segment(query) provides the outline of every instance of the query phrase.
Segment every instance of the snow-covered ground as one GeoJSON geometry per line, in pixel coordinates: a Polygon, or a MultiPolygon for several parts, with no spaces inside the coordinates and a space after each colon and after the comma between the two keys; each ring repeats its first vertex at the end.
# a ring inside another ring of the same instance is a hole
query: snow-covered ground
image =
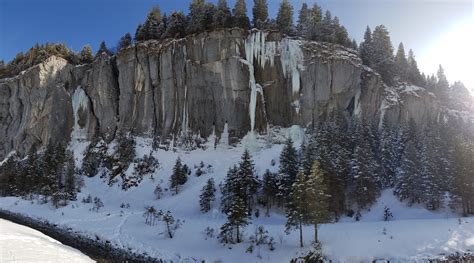
{"type": "Polygon", "coordinates": [[[11,222],[6,220],[0,219],[0,262],[55,262],[59,263],[68,262],[95,262],[77,250],[73,248],[66,246],[36,230],[20,225],[11,222]]]}
{"type": "MultiPolygon", "coordinates": [[[[159,150],[153,154],[159,160],[161,167],[152,177],[146,177],[138,187],[123,191],[117,183],[110,187],[98,176],[85,179],[85,185],[78,197],[78,201],[69,203],[66,207],[55,209],[49,204],[43,205],[13,197],[0,198],[0,208],[48,220],[53,223],[72,228],[92,237],[97,236],[110,240],[117,246],[128,248],[160,258],[177,261],[236,262],[287,262],[291,259],[306,252],[313,236],[313,228],[307,225],[304,230],[305,248],[299,249],[298,235],[296,231],[287,236],[284,232],[286,220],[282,211],[271,211],[269,218],[262,212],[259,218],[252,218],[252,224],[246,227],[244,244],[225,246],[219,243],[216,237],[207,238],[203,231],[209,226],[217,232],[226,219],[219,211],[220,192],[218,191],[210,213],[202,214],[199,210],[199,197],[200,191],[210,177],[215,179],[217,185],[224,180],[229,167],[238,163],[245,146],[232,147],[220,145],[217,149],[197,150],[191,152],[159,150]],[[154,226],[146,225],[143,215],[145,206],[153,205],[156,209],[170,210],[177,219],[183,220],[183,225],[177,230],[175,238],[169,239],[163,234],[165,226],[161,223],[154,226]],[[152,192],[159,183],[163,189],[168,188],[171,171],[177,157],[181,158],[193,171],[187,182],[176,196],[168,190],[161,199],[157,200],[152,192]],[[269,251],[265,246],[260,249],[261,257],[257,257],[257,252],[249,253],[245,252],[250,243],[248,239],[258,225],[263,225],[276,240],[275,251],[269,251]],[[90,211],[92,205],[79,202],[89,195],[101,198],[105,206],[97,212],[90,211]],[[194,176],[195,168],[202,160],[207,168],[205,174],[199,177],[194,176]],[[121,208],[121,203],[130,204],[130,208],[121,208]]],[[[421,207],[408,207],[396,199],[390,190],[386,190],[375,205],[369,211],[365,211],[360,222],[356,222],[351,218],[342,218],[339,223],[322,225],[319,236],[323,245],[323,252],[328,258],[343,262],[368,261],[382,258],[386,259],[409,260],[438,257],[444,254],[459,252],[474,251],[474,218],[462,218],[445,210],[438,212],[431,212],[421,207]],[[383,222],[383,212],[386,205],[390,208],[394,216],[394,221],[383,222]]],[[[262,142],[252,154],[258,176],[262,175],[267,168],[275,172],[279,167],[278,157],[284,145],[274,143],[266,148],[262,142]],[[277,163],[272,166],[272,159],[277,163]]],[[[137,151],[138,157],[150,153],[150,141],[145,139],[137,139],[137,151]]],[[[298,136],[297,128],[292,128],[290,132],[294,138],[298,136]]],[[[84,149],[84,145],[77,143],[73,149],[84,149]]]]}

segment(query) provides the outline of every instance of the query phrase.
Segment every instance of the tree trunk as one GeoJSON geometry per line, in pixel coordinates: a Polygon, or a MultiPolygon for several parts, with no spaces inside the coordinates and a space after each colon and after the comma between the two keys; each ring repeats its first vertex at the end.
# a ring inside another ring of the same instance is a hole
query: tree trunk
{"type": "Polygon", "coordinates": [[[318,225],[316,224],[314,224],[314,233],[315,237],[314,235],[315,241],[315,243],[318,242],[318,225]]]}
{"type": "Polygon", "coordinates": [[[303,237],[302,228],[302,224],[300,221],[299,225],[300,239],[300,247],[303,247],[303,237]]]}
{"type": "Polygon", "coordinates": [[[237,243],[240,243],[239,226],[238,225],[236,229],[237,237],[237,243]]]}

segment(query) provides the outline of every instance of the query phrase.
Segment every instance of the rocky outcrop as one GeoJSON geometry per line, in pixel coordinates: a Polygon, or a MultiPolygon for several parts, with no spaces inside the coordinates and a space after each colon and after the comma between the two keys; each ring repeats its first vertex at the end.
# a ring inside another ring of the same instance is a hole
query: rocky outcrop
{"type": "Polygon", "coordinates": [[[297,125],[308,126],[326,118],[333,111],[343,112],[347,117],[358,116],[378,122],[383,117],[395,124],[413,117],[419,123],[423,123],[439,110],[434,95],[422,91],[405,92],[385,87],[378,74],[363,66],[355,51],[338,46],[285,37],[278,32],[244,31],[237,28],[200,34],[177,40],[143,42],[121,51],[116,56],[110,57],[104,54],[89,65],[72,66],[62,59],[53,57],[13,78],[0,80],[0,160],[12,150],[24,154],[33,147],[43,146],[49,142],[68,141],[71,136],[88,139],[97,134],[103,135],[110,141],[118,130],[132,131],[136,134],[167,138],[180,133],[193,133],[205,138],[214,132],[219,137],[226,126],[231,138],[235,141],[250,132],[264,132],[269,125],[286,126],[297,125]]]}

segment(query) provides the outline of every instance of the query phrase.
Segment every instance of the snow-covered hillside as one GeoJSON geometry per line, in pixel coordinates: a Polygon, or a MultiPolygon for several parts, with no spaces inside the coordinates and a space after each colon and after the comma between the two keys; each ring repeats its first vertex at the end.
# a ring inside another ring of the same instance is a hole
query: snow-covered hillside
{"type": "Polygon", "coordinates": [[[59,242],[33,229],[4,220],[0,218],[0,262],[48,262],[55,263],[72,262],[76,263],[89,262],[95,262],[78,251],[70,247],[63,245],[59,242]]]}
{"type": "MultiPolygon", "coordinates": [[[[138,187],[123,191],[118,183],[108,186],[100,176],[85,179],[85,185],[78,197],[78,201],[71,202],[65,207],[55,209],[49,204],[40,204],[14,197],[0,198],[0,208],[48,220],[61,226],[66,226],[90,236],[109,240],[117,246],[132,249],[139,252],[145,252],[152,256],[177,262],[199,262],[203,261],[212,262],[288,262],[293,258],[305,254],[312,240],[313,230],[311,226],[304,227],[304,238],[305,248],[299,249],[298,234],[295,230],[289,236],[284,233],[286,220],[284,212],[273,210],[267,218],[262,212],[258,218],[253,217],[250,224],[245,229],[244,242],[237,245],[221,245],[215,236],[210,238],[204,233],[207,227],[213,228],[216,234],[227,219],[219,210],[220,191],[218,191],[210,213],[202,214],[199,209],[199,193],[209,178],[214,178],[217,185],[223,181],[229,168],[239,162],[246,142],[236,147],[220,145],[215,149],[211,147],[206,150],[184,151],[155,151],[154,156],[160,161],[160,169],[151,177],[146,177],[138,187]],[[169,178],[177,156],[193,170],[187,182],[176,196],[166,189],[162,198],[157,200],[152,192],[159,183],[163,189],[169,188],[169,178]],[[146,225],[143,214],[147,205],[166,211],[171,211],[175,218],[182,220],[182,226],[177,230],[174,238],[169,240],[164,233],[166,228],[161,221],[154,226],[146,225]],[[258,225],[263,225],[276,242],[274,252],[264,247],[251,253],[245,253],[249,244],[249,237],[258,225]],[[88,196],[99,197],[105,206],[97,212],[91,210],[93,204],[86,204],[79,201],[88,196]],[[195,176],[196,167],[203,161],[205,165],[205,173],[199,177],[195,176]]],[[[352,218],[342,218],[338,223],[321,225],[319,234],[324,254],[327,258],[342,262],[366,262],[376,259],[386,259],[409,260],[433,258],[458,252],[474,252],[474,218],[461,218],[445,210],[431,212],[421,207],[408,207],[394,197],[391,190],[385,190],[375,205],[368,211],[363,212],[361,221],[357,222],[352,218]],[[385,222],[383,216],[385,206],[389,207],[393,214],[393,221],[385,222]]],[[[265,170],[277,171],[282,144],[263,145],[248,141],[256,149],[252,154],[257,174],[261,177],[265,170]]],[[[137,158],[151,152],[151,140],[141,138],[137,138],[137,158]]],[[[85,143],[76,141],[72,147],[76,155],[79,159],[85,143]]],[[[301,133],[294,127],[287,132],[297,141],[301,141],[301,133]]]]}

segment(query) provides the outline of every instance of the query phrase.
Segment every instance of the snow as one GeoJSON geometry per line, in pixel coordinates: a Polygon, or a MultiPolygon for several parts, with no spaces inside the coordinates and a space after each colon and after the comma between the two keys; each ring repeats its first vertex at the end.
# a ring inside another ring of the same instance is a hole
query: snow
{"type": "MultiPolygon", "coordinates": [[[[269,127],[267,136],[250,133],[235,147],[211,147],[206,150],[183,151],[179,149],[172,151],[159,150],[152,153],[160,161],[160,167],[152,176],[146,176],[138,187],[123,191],[118,182],[109,187],[100,176],[85,179],[85,185],[78,197],[78,201],[70,202],[68,206],[55,209],[49,204],[42,204],[14,197],[0,198],[0,205],[3,209],[41,219],[45,219],[61,227],[70,228],[84,235],[109,240],[115,246],[150,255],[162,259],[177,262],[187,261],[226,262],[288,262],[293,258],[306,252],[313,237],[313,226],[304,226],[304,238],[305,248],[299,249],[298,232],[294,231],[288,235],[284,234],[286,219],[282,210],[271,210],[269,218],[265,216],[261,207],[260,218],[252,217],[252,223],[244,229],[244,243],[228,246],[220,244],[215,237],[206,239],[204,232],[206,227],[211,227],[217,232],[227,218],[219,210],[220,190],[216,194],[216,200],[212,204],[211,212],[204,214],[199,211],[199,193],[209,178],[213,178],[218,186],[223,181],[229,168],[238,163],[245,148],[252,148],[252,156],[257,174],[261,177],[266,169],[276,173],[279,165],[279,156],[283,147],[284,138],[290,136],[298,147],[304,139],[304,129],[298,125],[286,129],[269,127]],[[176,219],[183,220],[183,226],[177,230],[175,238],[169,239],[163,233],[165,228],[162,222],[154,226],[146,225],[143,217],[144,207],[150,205],[165,211],[170,210],[176,219]],[[249,237],[258,225],[263,225],[276,242],[274,251],[270,251],[265,247],[261,248],[261,258],[257,258],[255,253],[244,253],[249,245],[249,237]],[[176,196],[168,188],[172,167],[179,156],[193,171],[187,182],[176,196]],[[97,212],[91,211],[92,205],[79,201],[88,196],[101,198],[105,206],[97,212]],[[157,200],[152,192],[159,183],[164,190],[163,198],[157,200]],[[199,177],[195,176],[196,167],[202,161],[205,165],[205,173],[199,177]],[[121,203],[130,204],[130,208],[121,208],[121,203]],[[276,165],[271,165],[273,159],[276,165]]],[[[357,222],[352,218],[344,217],[337,223],[320,225],[319,236],[322,243],[323,253],[334,262],[367,262],[376,258],[397,261],[415,260],[436,257],[443,253],[465,252],[474,250],[474,218],[461,218],[461,225],[457,215],[449,212],[445,209],[438,212],[432,212],[419,205],[410,207],[398,201],[390,189],[384,191],[376,204],[371,207],[369,211],[362,211],[361,221],[357,222]],[[393,213],[393,221],[383,222],[383,212],[386,205],[393,213]],[[385,227],[386,235],[382,234],[385,227]]],[[[137,158],[152,152],[152,138],[136,138],[137,158]]],[[[70,145],[73,150],[81,145],[70,145]]],[[[126,173],[131,173],[133,169],[128,169],[126,173]]],[[[228,128],[224,128],[224,134],[228,128]]]]}
{"type": "Polygon", "coordinates": [[[20,225],[11,222],[6,220],[0,219],[0,262],[56,262],[60,263],[67,262],[95,262],[77,250],[64,245],[57,241],[33,229],[20,225]]]}

